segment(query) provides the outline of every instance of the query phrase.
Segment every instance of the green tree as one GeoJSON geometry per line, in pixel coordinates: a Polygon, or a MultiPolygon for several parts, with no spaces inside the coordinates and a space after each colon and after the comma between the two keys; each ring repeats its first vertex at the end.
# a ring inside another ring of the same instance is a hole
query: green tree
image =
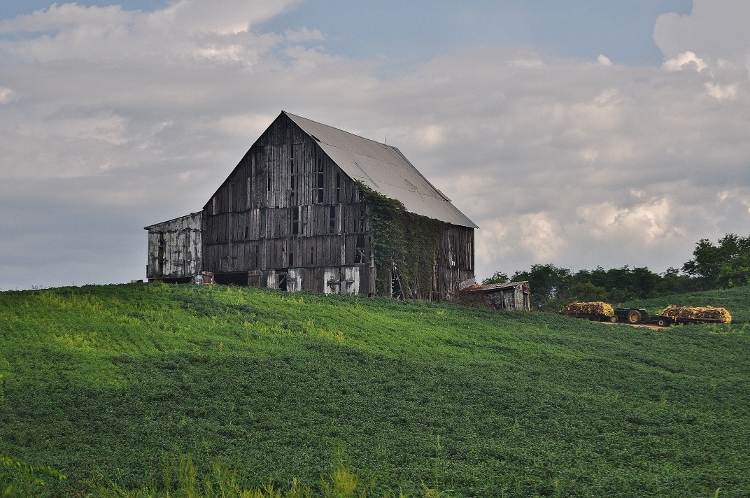
{"type": "Polygon", "coordinates": [[[697,243],[693,253],[693,258],[682,266],[684,272],[700,279],[705,289],[732,287],[746,285],[750,282],[750,236],[742,237],[730,233],[721,238],[716,246],[707,239],[702,239],[697,243]]]}
{"type": "Polygon", "coordinates": [[[551,264],[533,264],[528,272],[515,272],[512,278],[513,281],[529,281],[531,292],[531,303],[533,307],[544,309],[549,301],[559,296],[572,285],[571,270],[564,268],[559,268],[551,264]]]}
{"type": "Polygon", "coordinates": [[[507,274],[503,272],[497,271],[490,277],[483,279],[482,282],[484,284],[493,284],[504,283],[509,282],[509,278],[507,274]]]}

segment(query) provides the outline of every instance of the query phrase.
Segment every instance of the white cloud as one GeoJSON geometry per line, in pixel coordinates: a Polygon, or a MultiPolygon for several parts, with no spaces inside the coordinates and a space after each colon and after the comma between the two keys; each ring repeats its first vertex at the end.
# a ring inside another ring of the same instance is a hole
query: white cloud
{"type": "Polygon", "coordinates": [[[520,229],[521,237],[518,241],[531,255],[535,261],[550,261],[556,259],[561,249],[566,242],[560,232],[560,228],[556,220],[546,213],[542,212],[520,216],[520,229]]]}
{"type": "Polygon", "coordinates": [[[17,100],[18,96],[16,92],[9,88],[0,87],[0,105],[7,104],[13,101],[17,100]]]}
{"type": "Polygon", "coordinates": [[[607,66],[611,66],[612,64],[611,60],[603,54],[599,54],[597,58],[597,62],[602,65],[607,66]]]}
{"type": "Polygon", "coordinates": [[[737,84],[732,84],[724,86],[717,83],[707,82],[705,85],[708,95],[712,96],[718,100],[732,100],[736,99],[738,86],[737,84]]]}
{"type": "MultiPolygon", "coordinates": [[[[657,239],[675,235],[675,229],[670,207],[670,201],[666,198],[625,208],[619,208],[609,202],[593,205],[581,205],[577,211],[584,224],[591,227],[590,232],[593,237],[602,238],[618,238],[623,235],[636,238],[640,241],[647,243],[652,243],[657,239]]],[[[636,193],[636,197],[641,197],[643,193],[636,193]]]]}
{"type": "Polygon", "coordinates": [[[49,8],[0,23],[0,34],[26,34],[19,40],[0,40],[0,50],[23,61],[47,62],[76,59],[100,62],[105,61],[137,58],[152,61],[156,58],[174,61],[174,57],[183,57],[216,60],[222,62],[241,62],[249,66],[256,62],[258,53],[269,50],[277,45],[281,37],[275,35],[261,36],[251,33],[251,27],[295,5],[297,0],[250,1],[244,0],[224,0],[216,2],[206,2],[194,0],[179,0],[164,9],[149,13],[140,11],[124,11],[118,6],[88,7],[74,3],[60,5],[54,4],[49,8]]]}
{"type": "Polygon", "coordinates": [[[664,62],[663,66],[666,70],[674,72],[675,71],[680,71],[688,67],[693,67],[698,72],[700,72],[706,68],[707,64],[693,52],[688,51],[678,55],[675,57],[664,62]]]}

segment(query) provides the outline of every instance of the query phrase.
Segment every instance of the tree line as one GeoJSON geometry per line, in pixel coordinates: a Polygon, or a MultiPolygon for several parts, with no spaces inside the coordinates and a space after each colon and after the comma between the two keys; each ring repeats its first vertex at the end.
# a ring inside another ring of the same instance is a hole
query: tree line
{"type": "Polygon", "coordinates": [[[744,286],[750,284],[750,236],[742,237],[735,234],[727,234],[715,244],[707,239],[701,239],[696,245],[691,260],[683,264],[681,268],[669,268],[663,273],[655,273],[645,267],[625,267],[606,270],[599,266],[593,270],[581,270],[576,272],[550,264],[534,264],[528,271],[516,271],[510,278],[506,273],[496,272],[489,278],[482,280],[486,284],[513,281],[530,281],[532,307],[539,309],[555,309],[570,302],[579,301],[600,301],[619,303],[634,299],[642,299],[687,292],[744,286]]]}

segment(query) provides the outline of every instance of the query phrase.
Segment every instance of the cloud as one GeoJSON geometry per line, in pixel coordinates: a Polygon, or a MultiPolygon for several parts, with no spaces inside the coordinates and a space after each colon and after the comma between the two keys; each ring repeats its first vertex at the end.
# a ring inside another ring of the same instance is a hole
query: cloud
{"type": "Polygon", "coordinates": [[[694,53],[689,51],[680,54],[674,58],[665,61],[662,67],[667,70],[672,72],[676,71],[680,71],[688,67],[694,67],[697,72],[700,72],[706,68],[707,64],[694,53]]]}
{"type": "Polygon", "coordinates": [[[289,41],[294,43],[314,41],[321,41],[325,39],[325,37],[321,31],[316,29],[310,29],[303,27],[296,30],[286,30],[284,34],[285,38],[289,41]]]}
{"type": "Polygon", "coordinates": [[[8,88],[0,87],[0,105],[7,104],[17,99],[18,97],[17,93],[12,90],[13,89],[8,88]]]}
{"type": "Polygon", "coordinates": [[[718,100],[734,100],[737,95],[738,85],[734,84],[723,86],[717,83],[707,82],[705,85],[708,95],[712,96],[718,100]]]}
{"type": "Polygon", "coordinates": [[[673,13],[664,14],[657,19],[654,30],[654,39],[657,45],[666,58],[676,58],[679,54],[689,51],[701,57],[716,61],[722,58],[735,60],[744,59],[750,47],[750,32],[747,28],[747,22],[750,17],[750,2],[743,0],[694,0],[691,14],[684,16],[673,13]]]}
{"type": "Polygon", "coordinates": [[[210,3],[193,0],[180,0],[163,9],[152,12],[125,11],[116,5],[104,7],[79,5],[75,3],[57,5],[9,20],[0,22],[0,35],[24,35],[20,40],[16,37],[0,38],[0,50],[20,61],[47,62],[58,60],[87,60],[96,62],[137,58],[152,61],[156,59],[174,61],[175,57],[216,60],[220,62],[235,62],[251,65],[255,63],[259,54],[275,47],[281,38],[277,35],[259,36],[251,32],[252,27],[296,5],[298,0],[274,0],[270,1],[224,0],[210,3]]]}
{"type": "Polygon", "coordinates": [[[599,54],[597,58],[597,62],[602,65],[607,66],[611,66],[612,64],[611,60],[603,54],[599,54]]]}

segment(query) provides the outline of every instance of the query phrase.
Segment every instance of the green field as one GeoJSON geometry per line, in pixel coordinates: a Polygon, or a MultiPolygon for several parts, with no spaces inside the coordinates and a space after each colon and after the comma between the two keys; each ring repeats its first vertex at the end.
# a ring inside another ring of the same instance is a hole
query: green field
{"type": "Polygon", "coordinates": [[[175,480],[164,476],[172,461],[191,459],[201,479],[218,462],[235,471],[237,482],[249,489],[271,484],[287,490],[295,479],[318,495],[326,491],[321,481],[343,462],[369,496],[617,496],[750,497],[750,288],[735,289],[696,304],[729,304],[737,323],[729,325],[692,325],[659,330],[596,323],[543,313],[504,313],[448,305],[237,288],[137,284],[0,292],[0,491],[59,496],[117,495],[116,490],[171,490],[175,480]]]}

